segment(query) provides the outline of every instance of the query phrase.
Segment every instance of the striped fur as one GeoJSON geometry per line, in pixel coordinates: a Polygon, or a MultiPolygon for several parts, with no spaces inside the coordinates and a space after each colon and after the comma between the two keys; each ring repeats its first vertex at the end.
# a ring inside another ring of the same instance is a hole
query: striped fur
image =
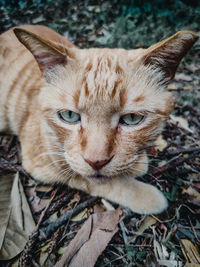
{"type": "Polygon", "coordinates": [[[165,88],[168,81],[173,78],[176,69],[181,59],[197,38],[196,34],[188,31],[179,32],[168,39],[157,44],[147,49],[128,50],[120,49],[88,49],[80,50],[60,35],[43,26],[31,26],[27,25],[15,30],[11,29],[0,36],[0,131],[10,132],[19,136],[21,142],[23,166],[31,175],[41,182],[50,183],[60,182],[85,191],[91,194],[107,198],[126,206],[139,213],[157,213],[166,208],[167,202],[161,193],[153,186],[139,182],[133,178],[145,174],[148,168],[148,159],[146,153],[146,149],[151,146],[160,133],[173,105],[173,100],[171,95],[165,88]],[[146,119],[141,123],[135,126],[120,125],[119,120],[121,116],[129,113],[144,114],[146,119]],[[67,124],[59,119],[57,112],[66,109],[79,113],[81,117],[81,123],[73,124],[67,124]],[[98,172],[91,163],[108,161],[98,172]],[[98,179],[97,174],[102,177],[98,179]]]}

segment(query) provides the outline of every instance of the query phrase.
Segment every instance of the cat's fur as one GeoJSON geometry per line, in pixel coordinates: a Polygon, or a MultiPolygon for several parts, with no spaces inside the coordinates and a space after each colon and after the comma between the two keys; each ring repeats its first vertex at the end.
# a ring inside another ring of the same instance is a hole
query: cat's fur
{"type": "Polygon", "coordinates": [[[18,135],[21,143],[23,166],[33,177],[42,182],[49,183],[61,182],[66,183],[71,187],[83,190],[91,194],[107,198],[126,206],[139,213],[159,213],[167,207],[167,201],[159,190],[152,186],[138,181],[134,177],[146,174],[148,167],[148,158],[145,150],[153,144],[169,114],[173,105],[172,95],[165,89],[167,82],[173,78],[177,67],[181,59],[197,39],[197,35],[189,31],[182,31],[163,41],[147,49],[128,50],[120,49],[79,49],[72,44],[63,37],[44,26],[25,26],[15,29],[15,35],[12,29],[0,35],[0,130],[18,135]],[[119,125],[119,117],[128,113],[144,114],[147,119],[135,126],[119,125]],[[81,117],[81,123],[73,124],[67,124],[60,120],[56,112],[67,109],[79,113],[81,117]]]}

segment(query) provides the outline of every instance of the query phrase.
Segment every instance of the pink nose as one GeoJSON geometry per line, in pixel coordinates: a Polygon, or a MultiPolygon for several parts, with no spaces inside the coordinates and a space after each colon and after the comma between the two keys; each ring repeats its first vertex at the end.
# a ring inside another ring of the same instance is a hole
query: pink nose
{"type": "Polygon", "coordinates": [[[112,157],[111,158],[103,160],[96,161],[92,161],[87,159],[84,159],[93,169],[97,171],[107,164],[111,161],[112,157]]]}

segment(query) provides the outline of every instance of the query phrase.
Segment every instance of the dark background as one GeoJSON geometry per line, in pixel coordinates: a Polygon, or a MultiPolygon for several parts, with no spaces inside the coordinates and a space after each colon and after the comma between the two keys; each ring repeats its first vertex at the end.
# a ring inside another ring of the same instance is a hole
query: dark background
{"type": "Polygon", "coordinates": [[[65,0],[30,0],[26,1],[12,0],[0,0],[0,33],[10,27],[26,23],[33,24],[44,24],[63,34],[72,41],[82,47],[89,47],[93,46],[100,47],[121,47],[125,48],[146,47],[172,34],[181,29],[189,29],[199,32],[200,16],[200,0],[126,0],[99,1],[87,0],[83,1],[65,0]]]}

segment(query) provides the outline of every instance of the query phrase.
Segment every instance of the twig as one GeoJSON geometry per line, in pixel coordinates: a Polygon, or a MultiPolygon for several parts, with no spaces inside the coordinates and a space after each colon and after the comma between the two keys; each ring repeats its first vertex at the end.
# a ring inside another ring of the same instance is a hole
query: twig
{"type": "Polygon", "coordinates": [[[172,155],[184,154],[189,153],[196,152],[200,152],[200,148],[198,147],[193,147],[186,149],[182,149],[170,151],[167,151],[167,154],[172,155]]]}
{"type": "Polygon", "coordinates": [[[151,172],[151,175],[156,175],[171,169],[177,166],[190,159],[195,157],[196,155],[193,154],[186,158],[187,157],[181,157],[181,154],[177,155],[179,156],[176,156],[168,161],[167,163],[159,168],[159,167],[155,169],[154,168],[151,172]]]}
{"type": "Polygon", "coordinates": [[[21,165],[16,164],[12,164],[8,162],[0,162],[0,169],[2,169],[6,171],[15,172],[19,172],[17,171],[24,173],[24,170],[21,165]]]}
{"type": "Polygon", "coordinates": [[[19,267],[24,267],[31,266],[32,254],[32,250],[33,252],[36,244],[37,239],[38,241],[38,237],[39,233],[38,230],[34,231],[30,236],[28,242],[27,242],[23,251],[19,259],[18,266],[19,267]]]}
{"type": "Polygon", "coordinates": [[[50,224],[46,227],[41,228],[40,230],[41,234],[39,237],[40,240],[43,240],[48,238],[61,226],[72,217],[79,213],[84,209],[87,207],[92,205],[97,199],[97,197],[93,198],[92,198],[80,204],[75,208],[69,211],[68,211],[60,217],[54,222],[50,224]]]}
{"type": "Polygon", "coordinates": [[[197,235],[194,227],[191,221],[190,217],[188,217],[192,230],[196,239],[199,244],[200,242],[200,241],[197,235]]]}
{"type": "Polygon", "coordinates": [[[75,192],[69,192],[69,193],[65,195],[65,196],[60,199],[58,199],[55,203],[54,202],[50,208],[49,207],[48,213],[47,215],[49,216],[53,214],[54,212],[58,210],[66,203],[71,199],[74,193],[75,192]]]}

